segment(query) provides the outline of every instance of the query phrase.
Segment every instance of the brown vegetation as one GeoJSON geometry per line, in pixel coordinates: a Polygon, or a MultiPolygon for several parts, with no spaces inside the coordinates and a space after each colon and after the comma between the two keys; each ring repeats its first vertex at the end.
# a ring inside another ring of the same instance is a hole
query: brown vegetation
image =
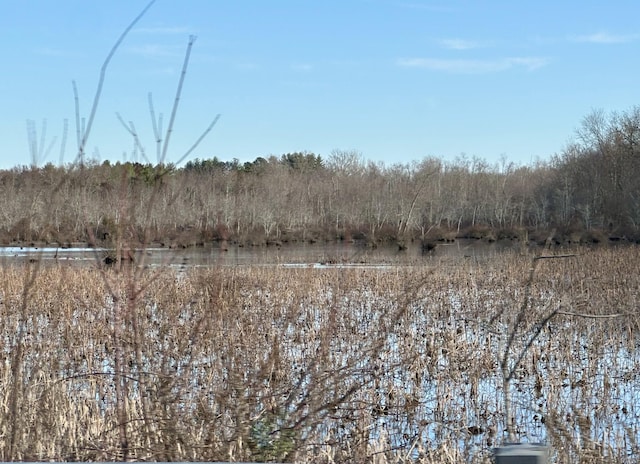
{"type": "MultiPolygon", "coordinates": [[[[568,260],[534,260],[525,249],[488,258],[434,263],[434,259],[413,267],[311,269],[274,267],[172,269],[145,266],[145,253],[132,254],[154,242],[169,247],[202,246],[215,240],[254,245],[278,245],[296,241],[359,240],[371,248],[382,242],[420,242],[424,251],[456,238],[566,244],[637,241],[640,224],[639,108],[607,120],[597,111],[585,119],[577,141],[554,160],[526,167],[503,163],[500,167],[464,157],[449,163],[432,157],[412,164],[387,166],[364,162],[358,153],[335,151],[327,160],[311,153],[294,153],[246,163],[196,159],[179,168],[164,162],[194,37],[190,38],[167,133],[162,135],[149,97],[158,164],[87,162],[85,150],[108,63],[127,33],[153,4],[152,0],[115,43],[103,66],[86,127],[82,124],[76,92],[77,161],[66,166],[33,166],[0,172],[0,244],[83,242],[101,248],[92,267],[66,267],[61,261],[47,267],[36,255],[23,264],[2,262],[0,296],[0,459],[5,460],[130,460],[487,463],[493,447],[507,439],[506,429],[518,440],[549,440],[558,463],[593,462],[625,463],[638,454],[638,301],[640,250],[630,247],[580,249],[568,260]]],[[[124,124],[142,155],[145,151],[132,126],[124,124]]]]}
{"type": "Polygon", "coordinates": [[[576,249],[576,256],[560,260],[539,260],[534,277],[529,271],[531,256],[511,252],[483,260],[430,261],[416,267],[297,269],[275,267],[174,270],[136,268],[137,263],[123,270],[39,264],[3,265],[0,301],[1,322],[0,451],[2,460],[138,460],[350,462],[487,462],[491,448],[506,439],[500,362],[507,342],[517,354],[528,339],[523,336],[508,340],[510,328],[525,332],[535,330],[544,314],[557,313],[527,350],[510,385],[514,431],[518,440],[549,440],[558,463],[593,462],[627,462],[639,453],[640,417],[638,409],[638,301],[640,250],[634,247],[576,249]],[[529,311],[521,312],[525,287],[529,311]]]}
{"type": "Polygon", "coordinates": [[[389,241],[403,246],[413,240],[436,242],[463,236],[487,241],[506,240],[544,241],[551,230],[555,230],[554,242],[568,244],[640,240],[640,107],[607,120],[600,112],[586,117],[575,144],[549,162],[520,167],[506,162],[494,166],[475,158],[462,157],[449,163],[432,157],[415,163],[386,166],[364,161],[357,152],[334,151],[326,160],[312,153],[292,153],[246,163],[194,159],[180,169],[170,165],[90,163],[85,161],[64,167],[20,168],[0,172],[0,243],[58,242],[87,242],[104,245],[121,229],[134,243],[147,239],[169,246],[189,247],[223,240],[256,245],[302,241],[362,240],[372,245],[389,241]],[[128,204],[122,212],[123,199],[128,204]]]}

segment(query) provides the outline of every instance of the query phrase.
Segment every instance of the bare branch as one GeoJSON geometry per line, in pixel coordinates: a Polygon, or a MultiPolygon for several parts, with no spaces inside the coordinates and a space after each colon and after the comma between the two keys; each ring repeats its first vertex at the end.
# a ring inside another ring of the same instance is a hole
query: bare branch
{"type": "Polygon", "coordinates": [[[151,91],[148,94],[148,101],[151,120],[153,129],[154,137],[156,144],[156,159],[159,164],[161,157],[162,135],[161,123],[162,121],[162,114],[156,119],[153,101],[151,91]]]}
{"type": "Polygon", "coordinates": [[[526,345],[521,350],[518,357],[514,363],[511,369],[507,378],[507,381],[510,381],[513,377],[523,358],[546,325],[549,323],[552,318],[558,314],[558,310],[554,310],[543,319],[537,323],[534,327],[534,331],[526,345]]]}
{"type": "Polygon", "coordinates": [[[53,137],[47,148],[44,153],[44,156],[40,158],[40,161],[41,163],[45,161],[55,145],[55,144],[57,141],[57,137],[53,137]]]}
{"type": "Polygon", "coordinates": [[[59,159],[59,163],[62,167],[64,160],[64,155],[66,147],[66,143],[68,134],[68,119],[64,119],[63,122],[63,130],[60,149],[59,159]]]}
{"type": "MultiPolygon", "coordinates": [[[[123,32],[109,52],[101,68],[98,84],[88,120],[85,129],[83,127],[82,136],[79,140],[78,157],[82,158],[91,130],[100,98],[106,74],[107,68],[113,56],[129,32],[135,25],[145,14],[155,2],[157,0],[151,0],[138,16],[135,18],[123,32]]],[[[75,120],[79,120],[77,116],[75,120]]],[[[76,110],[78,107],[76,104],[76,110]]]]}
{"type": "Polygon", "coordinates": [[[35,124],[33,120],[28,119],[26,122],[27,128],[27,133],[29,149],[31,158],[32,166],[36,167],[37,163],[37,136],[35,124]]]}
{"type": "Polygon", "coordinates": [[[74,79],[72,82],[73,93],[74,95],[75,113],[76,129],[76,133],[78,152],[77,158],[82,161],[81,141],[82,139],[81,133],[80,114],[79,98],[78,94],[77,85],[74,79]]]}
{"type": "Polygon", "coordinates": [[[119,113],[115,113],[117,118],[122,125],[130,134],[134,140],[134,144],[135,148],[139,150],[142,156],[147,163],[149,163],[145,150],[141,143],[133,122],[131,121],[127,124],[119,113]]]}
{"type": "Polygon", "coordinates": [[[566,311],[558,311],[557,314],[559,315],[563,315],[584,318],[595,319],[614,318],[626,316],[626,314],[618,313],[613,314],[595,315],[590,314],[578,313],[566,311]]]}
{"type": "Polygon", "coordinates": [[[561,255],[543,255],[537,256],[533,258],[534,260],[547,259],[554,259],[569,258],[578,256],[575,254],[563,254],[561,255]]]}
{"type": "Polygon", "coordinates": [[[192,47],[196,39],[196,36],[190,36],[181,73],[171,114],[169,122],[162,152],[159,163],[163,163],[166,158],[170,139],[181,95],[183,85],[187,70],[192,47]]]}
{"type": "Polygon", "coordinates": [[[196,141],[192,146],[176,163],[177,164],[181,163],[185,159],[194,151],[201,142],[208,134],[212,129],[220,118],[220,114],[218,114],[211,123],[208,127],[196,141]]]}
{"type": "Polygon", "coordinates": [[[38,165],[43,159],[43,153],[46,137],[46,132],[47,126],[46,119],[42,121],[42,124],[40,138],[40,142],[38,147],[37,156],[37,162],[34,164],[38,165]]]}

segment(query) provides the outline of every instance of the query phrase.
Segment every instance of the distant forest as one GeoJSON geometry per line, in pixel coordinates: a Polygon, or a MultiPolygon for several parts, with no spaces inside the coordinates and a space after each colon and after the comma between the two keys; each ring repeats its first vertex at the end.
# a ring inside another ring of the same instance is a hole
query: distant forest
{"type": "Polygon", "coordinates": [[[640,241],[640,106],[623,113],[606,114],[596,110],[584,118],[573,141],[551,159],[524,166],[504,161],[494,165],[478,158],[461,156],[451,161],[430,157],[408,164],[381,164],[366,161],[359,152],[337,150],[326,156],[304,152],[257,158],[252,162],[224,161],[217,158],[194,159],[179,168],[170,164],[78,162],[63,166],[26,166],[0,172],[0,242],[4,244],[53,243],[63,245],[78,241],[106,247],[117,238],[133,245],[156,242],[165,246],[186,247],[221,241],[255,245],[307,241],[363,240],[372,245],[376,243],[451,240],[461,236],[487,240],[514,239],[543,240],[552,232],[557,243],[594,242],[616,240],[640,241]]]}

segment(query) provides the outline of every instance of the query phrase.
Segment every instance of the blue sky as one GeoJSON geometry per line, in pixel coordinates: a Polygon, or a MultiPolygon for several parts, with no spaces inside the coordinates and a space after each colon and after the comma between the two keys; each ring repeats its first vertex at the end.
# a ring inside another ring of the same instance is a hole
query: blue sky
{"type": "MultiPolygon", "coordinates": [[[[416,162],[430,155],[451,161],[463,153],[497,163],[502,157],[519,165],[547,159],[564,149],[585,116],[595,109],[624,111],[639,103],[640,1],[629,1],[335,0],[158,0],[125,39],[108,67],[102,96],[86,152],[96,160],[134,161],[133,140],[115,116],[134,123],[151,162],[155,162],[155,147],[147,95],[152,92],[156,114],[162,113],[166,129],[190,34],[196,37],[166,161],[178,161],[219,112],[221,119],[191,157],[250,160],[304,150],[328,157],[333,150],[357,150],[364,159],[387,164],[416,162]]],[[[42,152],[37,163],[73,161],[77,150],[72,80],[77,83],[81,116],[88,117],[102,63],[116,40],[149,0],[19,0],[1,0],[0,41],[3,71],[0,75],[0,169],[32,164],[27,121],[32,120],[42,152]],[[65,153],[60,148],[65,118],[69,126],[65,153]]]]}

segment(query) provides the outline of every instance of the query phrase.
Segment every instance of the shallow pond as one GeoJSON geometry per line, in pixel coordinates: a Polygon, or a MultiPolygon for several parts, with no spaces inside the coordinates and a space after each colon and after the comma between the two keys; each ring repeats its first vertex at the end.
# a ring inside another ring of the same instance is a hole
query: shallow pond
{"type": "MultiPolygon", "coordinates": [[[[512,242],[500,243],[490,243],[474,240],[458,240],[454,242],[438,244],[434,250],[424,251],[418,242],[411,244],[405,249],[401,251],[397,245],[383,245],[373,248],[357,243],[289,244],[281,246],[241,246],[233,244],[214,244],[210,246],[181,249],[154,247],[136,251],[136,262],[146,265],[197,266],[279,265],[343,266],[348,265],[397,265],[418,264],[428,260],[485,259],[516,247],[512,242]]],[[[109,251],[105,249],[80,247],[24,247],[10,246],[0,248],[0,263],[42,260],[45,264],[54,262],[83,265],[90,265],[104,258],[109,251]]]]}

